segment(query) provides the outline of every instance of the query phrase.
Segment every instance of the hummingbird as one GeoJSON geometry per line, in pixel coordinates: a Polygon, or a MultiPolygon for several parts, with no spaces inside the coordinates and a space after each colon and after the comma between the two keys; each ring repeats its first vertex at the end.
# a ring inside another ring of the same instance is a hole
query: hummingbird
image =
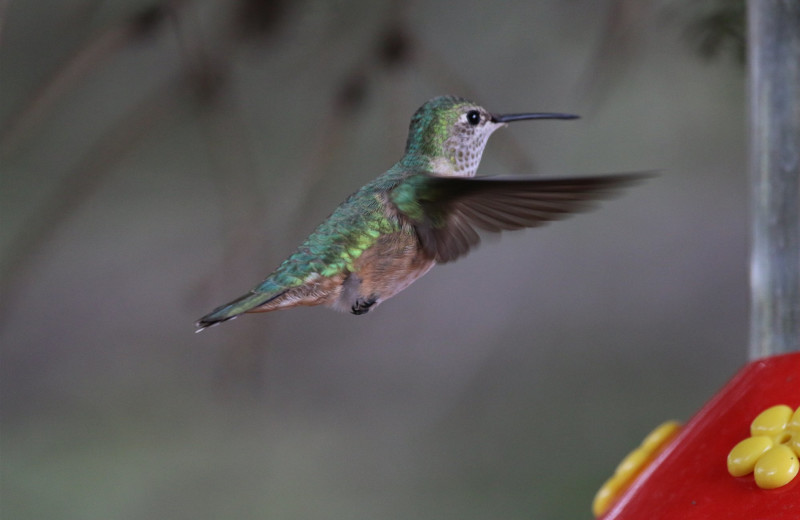
{"type": "Polygon", "coordinates": [[[511,122],[541,119],[577,119],[576,115],[557,113],[527,113],[495,114],[468,100],[453,96],[439,96],[424,103],[412,116],[404,155],[395,165],[348,197],[276,270],[248,293],[214,310],[196,322],[197,332],[245,313],[266,312],[300,306],[323,305],[357,315],[365,314],[410,285],[437,264],[451,262],[464,255],[480,241],[478,230],[497,232],[538,226],[590,208],[593,201],[611,196],[615,191],[644,177],[641,173],[598,175],[566,178],[530,177],[474,177],[490,134],[511,122]]]}

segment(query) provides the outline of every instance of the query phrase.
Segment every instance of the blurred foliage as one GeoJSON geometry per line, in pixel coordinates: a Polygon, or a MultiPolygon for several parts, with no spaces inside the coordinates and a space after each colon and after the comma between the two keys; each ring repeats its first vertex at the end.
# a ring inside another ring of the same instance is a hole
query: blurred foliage
{"type": "Polygon", "coordinates": [[[700,2],[687,2],[685,7],[693,12],[693,20],[689,22],[686,32],[687,37],[700,55],[707,59],[719,58],[730,54],[739,64],[744,65],[746,58],[746,0],[704,0],[700,2]]]}

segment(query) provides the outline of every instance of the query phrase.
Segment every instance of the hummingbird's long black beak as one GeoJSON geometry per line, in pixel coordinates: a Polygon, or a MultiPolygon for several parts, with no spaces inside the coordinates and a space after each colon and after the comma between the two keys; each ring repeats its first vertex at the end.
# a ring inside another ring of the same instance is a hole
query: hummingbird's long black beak
{"type": "Polygon", "coordinates": [[[501,115],[492,114],[491,117],[492,122],[499,123],[505,123],[522,120],[541,119],[576,119],[581,117],[577,115],[558,113],[520,113],[516,114],[499,114],[501,115]]]}

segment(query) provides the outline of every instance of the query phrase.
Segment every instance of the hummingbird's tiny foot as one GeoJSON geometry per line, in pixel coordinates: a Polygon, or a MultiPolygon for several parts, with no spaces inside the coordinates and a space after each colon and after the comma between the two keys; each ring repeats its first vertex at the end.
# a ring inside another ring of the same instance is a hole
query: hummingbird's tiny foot
{"type": "Polygon", "coordinates": [[[356,300],[355,304],[351,308],[351,312],[355,315],[359,315],[367,313],[373,305],[377,302],[377,298],[374,296],[372,296],[368,299],[364,299],[360,298],[356,300]]]}

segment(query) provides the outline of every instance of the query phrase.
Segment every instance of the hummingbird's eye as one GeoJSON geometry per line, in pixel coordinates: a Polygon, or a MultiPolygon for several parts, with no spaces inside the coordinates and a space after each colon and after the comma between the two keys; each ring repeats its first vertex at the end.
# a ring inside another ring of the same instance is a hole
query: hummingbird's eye
{"type": "Polygon", "coordinates": [[[475,110],[470,110],[466,115],[467,120],[469,124],[474,126],[478,124],[480,122],[481,118],[479,111],[475,110]]]}

